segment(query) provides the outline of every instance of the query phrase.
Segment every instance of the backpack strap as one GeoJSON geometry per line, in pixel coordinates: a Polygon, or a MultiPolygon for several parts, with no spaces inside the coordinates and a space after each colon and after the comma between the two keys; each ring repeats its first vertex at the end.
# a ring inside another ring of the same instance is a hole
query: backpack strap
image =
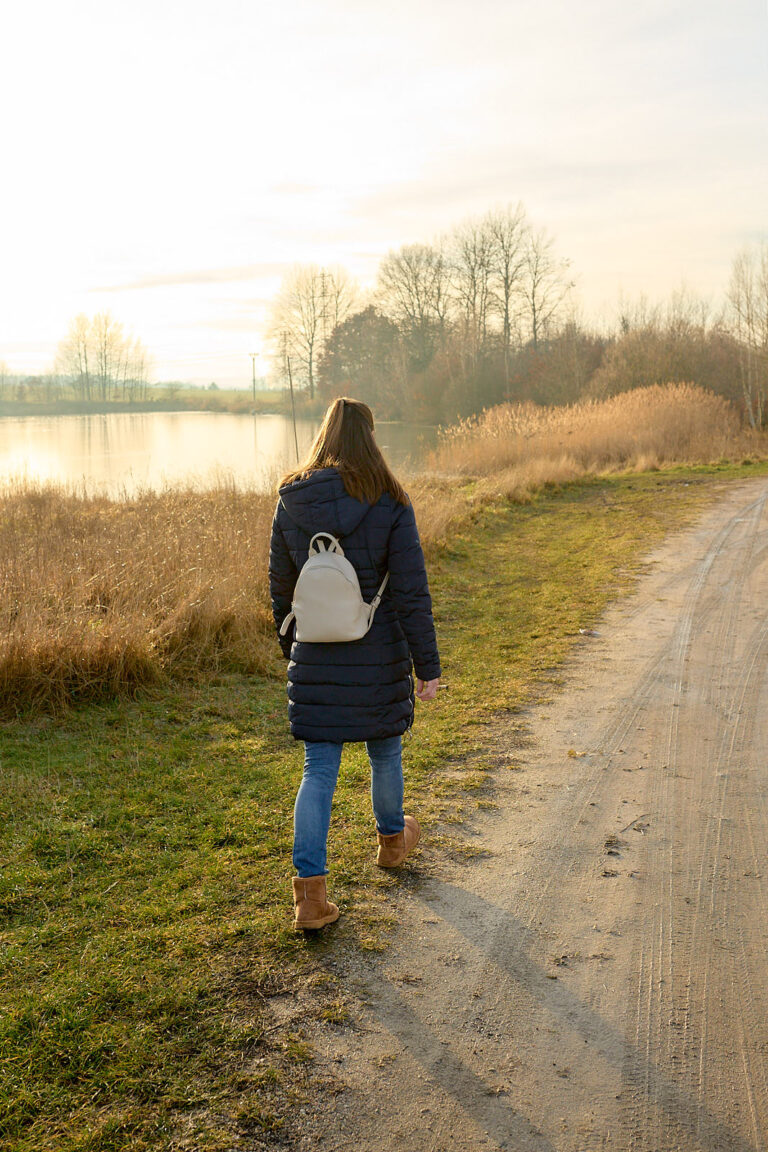
{"type": "Polygon", "coordinates": [[[280,636],[286,636],[291,624],[295,618],[295,614],[292,610],[284,619],[279,631],[280,636]]]}
{"type": "Polygon", "coordinates": [[[308,549],[308,554],[313,556],[313,545],[314,547],[314,554],[327,551],[335,553],[344,557],[344,552],[338,539],[330,533],[322,531],[317,533],[311,538],[308,549]],[[325,538],[331,541],[330,547],[326,547],[322,538],[325,538]]]}
{"type": "Polygon", "coordinates": [[[385,575],[376,595],[371,603],[371,617],[372,617],[379,605],[389,579],[389,571],[385,575]]]}

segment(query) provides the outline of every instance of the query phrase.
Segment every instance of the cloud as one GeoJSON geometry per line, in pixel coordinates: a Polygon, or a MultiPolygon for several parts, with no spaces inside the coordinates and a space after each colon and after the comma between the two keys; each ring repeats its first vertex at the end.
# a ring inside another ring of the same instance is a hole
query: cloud
{"type": "Polygon", "coordinates": [[[215,330],[223,332],[253,334],[261,325],[260,315],[266,310],[271,302],[270,298],[257,298],[237,303],[241,306],[230,314],[194,321],[188,326],[194,329],[215,330]]]}
{"type": "Polygon", "coordinates": [[[276,195],[283,196],[301,196],[313,194],[321,189],[317,184],[310,184],[291,181],[283,181],[275,184],[271,186],[270,191],[276,195]]]}
{"type": "Polygon", "coordinates": [[[255,280],[283,275],[287,265],[281,261],[210,269],[203,269],[155,274],[123,283],[99,287],[92,290],[98,292],[118,292],[165,287],[228,283],[255,280]]]}

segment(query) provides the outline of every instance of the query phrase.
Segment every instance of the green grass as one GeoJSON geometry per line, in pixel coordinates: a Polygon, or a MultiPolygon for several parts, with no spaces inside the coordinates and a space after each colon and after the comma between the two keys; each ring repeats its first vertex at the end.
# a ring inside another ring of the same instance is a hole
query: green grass
{"type": "MultiPolygon", "coordinates": [[[[206,411],[236,413],[277,413],[288,415],[291,411],[290,395],[287,389],[277,390],[257,389],[255,397],[250,389],[175,388],[160,386],[149,388],[144,399],[130,400],[116,396],[108,400],[86,400],[67,396],[47,400],[43,390],[30,391],[24,399],[19,399],[0,396],[0,416],[84,414],[119,412],[183,411],[206,411]]],[[[326,405],[318,399],[310,401],[303,389],[295,393],[296,416],[321,417],[326,405]]]]}
{"type": "MultiPolygon", "coordinates": [[[[290,931],[291,817],[302,752],[287,732],[281,663],[272,678],[223,677],[196,687],[176,687],[148,699],[84,708],[65,717],[18,721],[2,726],[0,749],[0,1147],[20,1152],[179,1148],[210,1152],[247,1146],[249,1137],[280,1129],[285,1111],[301,1092],[311,1054],[300,1029],[266,1029],[263,1007],[270,995],[310,976],[316,957],[346,946],[376,949],[386,946],[387,891],[404,881],[375,869],[366,762],[360,747],[347,748],[334,808],[330,859],[332,892],[345,913],[336,928],[307,939],[290,931]]],[[[446,686],[434,705],[421,706],[406,752],[408,802],[427,826],[421,867],[438,867],[441,855],[462,852],[453,830],[464,813],[489,804],[483,788],[495,761],[487,742],[487,724],[514,715],[532,694],[550,690],[580,628],[594,624],[608,600],[630,587],[643,554],[712,499],[713,479],[764,474],[763,467],[692,469],[591,481],[542,495],[527,505],[481,508],[430,566],[446,686]]],[[[332,1022],[345,1019],[337,990],[317,980],[317,1015],[332,1022]]]]}

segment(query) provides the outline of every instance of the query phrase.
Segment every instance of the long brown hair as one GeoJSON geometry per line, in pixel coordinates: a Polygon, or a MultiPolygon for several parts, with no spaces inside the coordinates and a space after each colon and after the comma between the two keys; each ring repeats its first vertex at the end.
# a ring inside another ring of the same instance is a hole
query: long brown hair
{"type": "Polygon", "coordinates": [[[405,491],[388,466],[374,438],[374,420],[370,408],[362,402],[346,397],[334,399],[326,412],[323,421],[304,462],[295,470],[285,475],[280,482],[280,487],[306,478],[315,471],[329,467],[337,468],[348,494],[359,501],[374,505],[386,491],[398,502],[407,506],[409,501],[405,491]]]}

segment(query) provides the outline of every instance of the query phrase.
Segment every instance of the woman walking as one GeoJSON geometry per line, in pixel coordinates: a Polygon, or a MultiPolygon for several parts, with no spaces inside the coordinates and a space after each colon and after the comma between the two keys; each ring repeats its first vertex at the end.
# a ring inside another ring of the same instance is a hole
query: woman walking
{"type": "Polygon", "coordinates": [[[364,740],[371,767],[371,791],[378,843],[377,865],[398,867],[419,841],[420,829],[416,817],[404,815],[401,737],[414,721],[414,670],[416,678],[415,695],[424,702],[437,696],[440,667],[425,566],[412,507],[403,488],[388,467],[376,443],[372,413],[366,404],[346,398],[332,402],[304,463],[282,480],[272,528],[270,559],[270,593],[278,633],[291,612],[295,586],[315,533],[329,533],[338,539],[356,572],[364,602],[373,602],[388,574],[386,586],[368,632],[358,640],[322,643],[296,640],[294,622],[279,639],[288,664],[289,716],[292,736],[305,742],[304,772],[294,808],[293,885],[296,930],[319,928],[338,919],[340,909],[326,898],[327,842],[332,802],[344,742],[364,740]]]}

